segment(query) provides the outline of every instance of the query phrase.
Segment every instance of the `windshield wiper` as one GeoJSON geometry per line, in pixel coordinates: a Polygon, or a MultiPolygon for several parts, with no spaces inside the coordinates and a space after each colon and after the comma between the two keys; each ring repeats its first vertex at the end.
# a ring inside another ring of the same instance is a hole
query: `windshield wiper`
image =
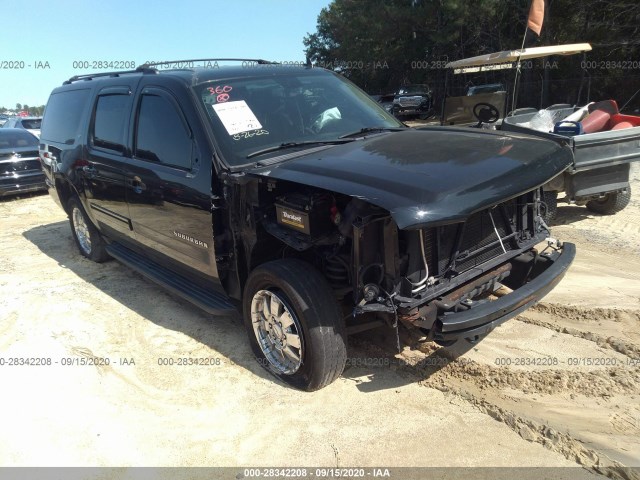
{"type": "Polygon", "coordinates": [[[247,160],[248,159],[264,154],[277,151],[291,148],[315,145],[320,145],[327,144],[327,145],[348,143],[354,140],[349,139],[338,139],[336,140],[332,140],[293,142],[286,142],[279,145],[274,146],[263,149],[253,152],[246,156],[247,160]]]}
{"type": "Polygon", "coordinates": [[[366,127],[357,131],[350,133],[342,135],[338,138],[342,139],[346,138],[355,137],[359,135],[376,132],[391,132],[407,130],[407,127],[366,127]]]}

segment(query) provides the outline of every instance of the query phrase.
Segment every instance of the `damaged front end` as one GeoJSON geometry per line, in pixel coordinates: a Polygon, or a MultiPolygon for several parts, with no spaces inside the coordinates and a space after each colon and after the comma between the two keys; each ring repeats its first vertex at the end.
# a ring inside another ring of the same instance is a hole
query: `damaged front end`
{"type": "Polygon", "coordinates": [[[575,246],[549,239],[549,231],[541,215],[541,189],[537,188],[474,213],[460,221],[401,229],[387,210],[360,199],[280,181],[261,179],[256,186],[244,216],[256,223],[258,235],[252,242],[249,269],[265,261],[287,257],[300,258],[321,271],[342,305],[349,334],[385,325],[394,329],[397,340],[400,322],[426,340],[432,340],[442,345],[449,345],[462,338],[474,343],[498,325],[536,303],[560,281],[575,255],[575,246]]]}
{"type": "Polygon", "coordinates": [[[572,152],[562,145],[526,136],[512,136],[455,129],[429,129],[382,134],[356,142],[301,153],[296,157],[275,157],[235,179],[229,177],[229,186],[240,181],[247,185],[240,197],[227,193],[228,198],[239,198],[233,218],[244,219],[233,228],[239,233],[246,265],[237,268],[238,285],[242,285],[242,270],[249,271],[266,261],[288,257],[300,258],[322,273],[342,306],[349,334],[384,325],[397,329],[401,323],[426,338],[447,346],[461,338],[474,342],[500,324],[540,300],[560,281],[575,255],[575,246],[548,240],[550,232],[542,217],[541,186],[567,168],[572,162],[572,152]]]}
{"type": "Polygon", "coordinates": [[[408,327],[418,329],[426,338],[447,346],[461,338],[475,342],[500,324],[536,303],[560,281],[575,256],[575,247],[571,244],[563,244],[549,238],[549,231],[540,214],[540,191],[537,189],[471,215],[466,221],[450,224],[413,230],[397,230],[389,217],[365,218],[354,225],[354,257],[356,277],[354,317],[373,313],[385,316],[388,324],[394,326],[400,321],[408,327]],[[385,254],[382,263],[371,262],[380,246],[385,254]],[[543,243],[542,252],[534,247],[543,243]]]}

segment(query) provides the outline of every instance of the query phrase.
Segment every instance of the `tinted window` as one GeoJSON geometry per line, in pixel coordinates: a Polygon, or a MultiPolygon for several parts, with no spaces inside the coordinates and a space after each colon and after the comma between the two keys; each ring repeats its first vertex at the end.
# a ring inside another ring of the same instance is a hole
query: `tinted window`
{"type": "Polygon", "coordinates": [[[115,150],[120,152],[124,152],[124,137],[126,122],[128,115],[128,111],[127,107],[129,99],[129,95],[104,95],[98,97],[95,113],[94,125],[94,129],[92,137],[94,146],[115,150]]]}
{"type": "Polygon", "coordinates": [[[41,127],[41,119],[29,119],[27,120],[22,120],[21,125],[26,129],[40,129],[41,127]]]}
{"type": "Polygon", "coordinates": [[[78,130],[84,105],[85,105],[89,95],[89,90],[84,89],[82,90],[73,90],[52,94],[47,104],[42,122],[42,127],[41,138],[44,140],[50,140],[55,142],[71,144],[74,143],[78,130]]]}
{"type": "Polygon", "coordinates": [[[25,130],[15,129],[6,129],[0,130],[0,151],[9,149],[32,146],[33,147],[37,147],[39,143],[38,139],[33,135],[25,130]]]}
{"type": "Polygon", "coordinates": [[[191,168],[191,150],[192,144],[190,136],[180,115],[173,103],[163,96],[144,94],[141,99],[137,127],[136,150],[135,155],[140,158],[159,162],[169,165],[185,168],[191,168]]]}

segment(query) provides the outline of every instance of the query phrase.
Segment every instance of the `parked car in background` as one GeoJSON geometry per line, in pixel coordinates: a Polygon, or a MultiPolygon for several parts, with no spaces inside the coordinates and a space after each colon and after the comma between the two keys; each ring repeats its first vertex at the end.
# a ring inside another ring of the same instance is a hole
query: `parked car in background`
{"type": "Polygon", "coordinates": [[[393,107],[394,97],[395,99],[395,93],[390,93],[392,94],[379,95],[376,101],[389,113],[392,113],[393,107]]]}
{"type": "Polygon", "coordinates": [[[18,193],[42,190],[46,190],[45,178],[41,166],[38,155],[39,140],[34,135],[23,129],[11,128],[1,128],[0,133],[0,197],[18,193]]]}
{"type": "Polygon", "coordinates": [[[24,129],[28,131],[34,135],[38,138],[40,137],[40,132],[42,117],[14,117],[7,119],[6,123],[1,128],[13,128],[24,129]]]}
{"type": "Polygon", "coordinates": [[[391,112],[395,117],[408,116],[418,116],[426,118],[433,114],[433,103],[432,92],[429,86],[425,84],[411,84],[400,88],[393,98],[393,106],[391,112]]]}

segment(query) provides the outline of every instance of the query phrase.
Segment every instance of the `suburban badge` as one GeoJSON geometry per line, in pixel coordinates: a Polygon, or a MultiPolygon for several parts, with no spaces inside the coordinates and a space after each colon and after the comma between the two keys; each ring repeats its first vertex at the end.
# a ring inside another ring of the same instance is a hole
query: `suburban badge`
{"type": "Polygon", "coordinates": [[[204,248],[208,248],[208,244],[202,241],[192,237],[188,235],[174,230],[173,233],[175,236],[181,239],[189,242],[196,245],[204,248]]]}

